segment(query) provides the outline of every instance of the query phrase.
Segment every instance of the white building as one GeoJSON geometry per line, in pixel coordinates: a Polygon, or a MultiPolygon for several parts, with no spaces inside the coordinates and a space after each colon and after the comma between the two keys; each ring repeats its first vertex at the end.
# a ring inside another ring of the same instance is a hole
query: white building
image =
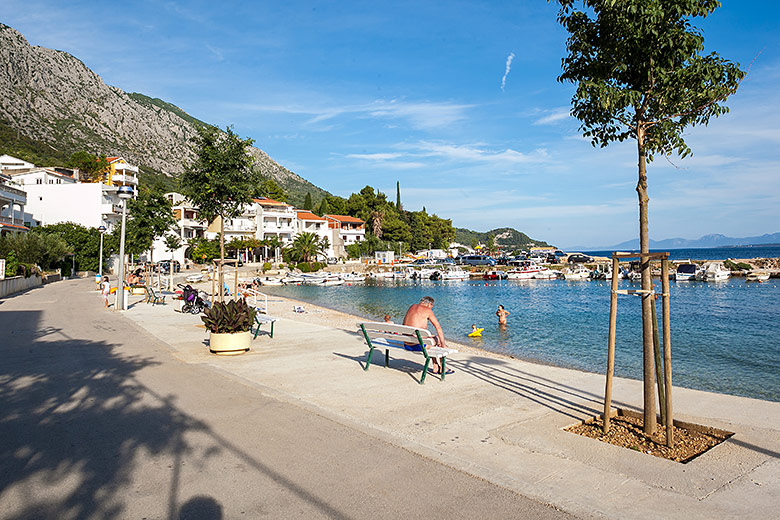
{"type": "Polygon", "coordinates": [[[11,177],[0,173],[0,234],[23,232],[29,231],[30,223],[25,221],[26,218],[25,207],[27,203],[27,198],[25,193],[21,188],[12,185],[11,177]]]}
{"type": "Polygon", "coordinates": [[[0,156],[0,171],[7,174],[12,171],[17,170],[26,170],[30,169],[35,168],[35,165],[33,164],[11,156],[6,154],[0,156]]]}
{"type": "Polygon", "coordinates": [[[8,172],[11,176],[14,183],[25,187],[29,185],[70,184],[75,184],[77,180],[74,175],[73,171],[62,168],[33,168],[33,169],[21,171],[12,171],[8,172]]]}
{"type": "Polygon", "coordinates": [[[332,234],[327,221],[324,217],[320,217],[306,210],[297,210],[297,234],[306,232],[315,234],[321,239],[327,239],[328,243],[328,248],[324,255],[328,258],[335,257],[333,246],[332,234]]]}
{"type": "Polygon", "coordinates": [[[96,228],[104,224],[110,233],[115,225],[121,225],[122,204],[117,194],[117,187],[111,186],[101,183],[80,183],[71,182],[60,184],[27,184],[23,186],[27,196],[27,209],[41,226],[66,222],[72,222],[88,227],[96,228]]]}
{"type": "MultiPolygon", "coordinates": [[[[204,238],[207,226],[207,222],[199,217],[199,210],[181,194],[173,192],[169,192],[164,195],[171,203],[173,216],[176,221],[175,235],[180,239],[181,245],[178,249],[173,252],[173,259],[178,260],[183,267],[185,262],[186,254],[188,247],[188,240],[195,238],[204,238]]],[[[158,237],[155,241],[152,247],[153,259],[158,260],[166,260],[171,258],[171,252],[169,251],[165,242],[165,237],[158,237]]]]}
{"type": "MultiPolygon", "coordinates": [[[[254,238],[258,240],[262,240],[272,237],[277,237],[285,247],[291,243],[297,230],[297,214],[295,209],[288,204],[263,197],[254,199],[252,204],[247,205],[238,217],[225,220],[224,229],[226,243],[235,238],[254,238]]],[[[219,217],[208,226],[205,236],[210,239],[216,238],[220,229],[219,217]]]]}
{"type": "Polygon", "coordinates": [[[324,215],[331,231],[331,242],[334,253],[333,257],[342,258],[347,257],[346,246],[359,242],[365,239],[365,222],[360,219],[354,217],[341,215],[324,215]]]}

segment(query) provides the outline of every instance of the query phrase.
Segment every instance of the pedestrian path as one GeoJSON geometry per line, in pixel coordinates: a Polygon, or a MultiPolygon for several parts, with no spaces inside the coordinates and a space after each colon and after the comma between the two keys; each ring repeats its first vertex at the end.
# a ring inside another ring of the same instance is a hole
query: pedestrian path
{"type": "MultiPolygon", "coordinates": [[[[383,356],[377,356],[368,371],[362,370],[367,348],[357,332],[309,323],[288,313],[276,325],[274,339],[262,334],[254,341],[249,354],[221,358],[207,353],[207,334],[197,316],[175,313],[172,306],[131,305],[125,316],[169,345],[180,361],[207,365],[273,396],[527,496],[549,503],[580,517],[645,518],[649,511],[662,518],[773,518],[780,498],[780,403],[675,388],[675,418],[735,432],[731,439],[684,465],[568,433],[563,428],[601,413],[604,379],[601,375],[529,363],[472,349],[455,355],[448,363],[456,371],[443,382],[430,376],[423,386],[416,382],[422,367],[421,356],[394,351],[390,368],[383,367],[383,356]]],[[[617,378],[614,385],[613,406],[639,410],[642,397],[641,382],[617,378]]]]}

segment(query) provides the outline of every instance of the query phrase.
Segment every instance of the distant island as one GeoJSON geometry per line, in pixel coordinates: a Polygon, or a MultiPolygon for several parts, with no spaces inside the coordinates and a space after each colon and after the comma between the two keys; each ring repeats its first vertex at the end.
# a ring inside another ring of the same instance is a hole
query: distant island
{"type": "MultiPolygon", "coordinates": [[[[780,244],[780,232],[765,235],[737,238],[719,234],[709,234],[696,239],[673,238],[656,241],[651,239],[649,243],[650,249],[676,249],[699,248],[742,247],[771,246],[780,244]]],[[[639,250],[639,238],[616,244],[596,247],[586,246],[568,247],[567,250],[587,250],[592,251],[613,250],[639,250]]]]}

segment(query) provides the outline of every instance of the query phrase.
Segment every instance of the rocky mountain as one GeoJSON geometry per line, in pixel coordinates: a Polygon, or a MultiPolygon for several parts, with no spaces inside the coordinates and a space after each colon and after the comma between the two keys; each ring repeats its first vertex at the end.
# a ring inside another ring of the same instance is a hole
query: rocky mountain
{"type": "MultiPolygon", "coordinates": [[[[649,244],[651,249],[667,249],[700,248],[730,247],[743,246],[769,245],[780,244],[780,233],[774,233],[762,235],[738,238],[726,236],[721,234],[709,234],[696,239],[673,238],[657,241],[650,239],[649,244]]],[[[639,238],[614,245],[592,249],[596,250],[639,250],[639,238]]]]}
{"type": "MultiPolygon", "coordinates": [[[[144,172],[171,175],[181,172],[193,156],[188,141],[196,133],[196,125],[204,124],[171,103],[136,93],[127,93],[119,88],[105,84],[102,79],[79,60],[66,52],[30,45],[22,35],[11,27],[0,24],[0,153],[17,153],[41,160],[60,160],[60,164],[75,151],[83,150],[108,156],[122,156],[132,163],[139,165],[144,172]]],[[[261,150],[253,147],[251,151],[261,172],[281,185],[291,196],[291,202],[300,204],[308,191],[316,201],[328,193],[277,163],[261,150]]]]}
{"type": "Polygon", "coordinates": [[[543,241],[532,239],[527,235],[512,228],[499,228],[485,232],[479,232],[461,228],[455,228],[455,241],[466,246],[470,246],[474,240],[482,244],[486,243],[489,236],[492,235],[496,244],[505,250],[527,250],[531,247],[547,247],[551,245],[543,241]]]}

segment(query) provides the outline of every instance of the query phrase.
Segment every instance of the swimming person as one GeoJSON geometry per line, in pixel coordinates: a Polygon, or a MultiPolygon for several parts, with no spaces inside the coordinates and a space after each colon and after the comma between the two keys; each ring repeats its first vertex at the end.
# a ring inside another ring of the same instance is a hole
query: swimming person
{"type": "MultiPolygon", "coordinates": [[[[419,303],[411,305],[406,314],[403,321],[403,325],[409,326],[422,329],[426,329],[429,322],[433,325],[436,331],[436,337],[434,335],[435,345],[439,347],[446,348],[444,335],[441,327],[432,310],[434,303],[434,299],[429,296],[424,296],[419,303]]],[[[433,358],[433,364],[432,373],[437,374],[442,373],[437,358],[433,358]]],[[[447,374],[454,372],[448,368],[447,374]]]]}
{"type": "Polygon", "coordinates": [[[499,325],[503,325],[506,326],[507,322],[507,317],[510,313],[510,312],[504,309],[503,305],[498,304],[498,308],[495,314],[499,317],[498,318],[499,325]]]}

